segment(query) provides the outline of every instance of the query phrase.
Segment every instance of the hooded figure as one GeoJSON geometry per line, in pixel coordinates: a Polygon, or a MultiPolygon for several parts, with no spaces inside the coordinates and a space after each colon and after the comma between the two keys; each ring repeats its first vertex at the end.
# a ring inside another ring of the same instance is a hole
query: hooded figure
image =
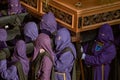
{"type": "Polygon", "coordinates": [[[26,42],[33,41],[35,41],[38,36],[38,30],[37,26],[35,22],[29,22],[25,24],[24,29],[25,38],[26,42]]]}
{"type": "Polygon", "coordinates": [[[40,23],[40,27],[41,33],[44,33],[48,35],[51,39],[52,49],[54,49],[55,48],[54,43],[54,38],[57,31],[57,24],[54,14],[51,12],[49,12],[43,15],[40,23]]]}
{"type": "Polygon", "coordinates": [[[29,61],[26,55],[26,45],[24,41],[23,40],[19,40],[19,42],[18,40],[14,49],[13,58],[12,57],[13,62],[20,62],[22,64],[22,68],[25,76],[27,77],[28,76],[29,66],[29,61]]]}
{"type": "Polygon", "coordinates": [[[19,0],[8,0],[9,5],[8,14],[9,15],[14,14],[18,14],[22,12],[22,8],[19,0]]]}
{"type": "Polygon", "coordinates": [[[1,75],[3,79],[8,80],[27,80],[28,73],[29,69],[29,61],[27,57],[26,56],[26,46],[24,41],[20,40],[16,43],[16,47],[15,45],[12,61],[11,66],[8,67],[7,62],[5,59],[2,64],[0,65],[1,69],[0,67],[1,71],[1,75]]]}
{"type": "Polygon", "coordinates": [[[28,55],[26,56],[32,56],[34,52],[34,43],[36,39],[38,36],[38,31],[37,24],[34,22],[29,22],[25,24],[24,29],[25,41],[27,44],[27,53],[28,55]]]}
{"type": "Polygon", "coordinates": [[[43,15],[40,23],[40,27],[41,33],[44,33],[50,36],[53,35],[54,35],[57,30],[57,24],[54,14],[51,12],[49,12],[43,15]]]}
{"type": "Polygon", "coordinates": [[[65,79],[63,79],[65,74],[66,78],[65,80],[72,80],[71,79],[71,75],[70,74],[72,70],[74,61],[76,57],[76,51],[74,46],[71,42],[71,39],[69,31],[65,28],[60,28],[62,29],[59,29],[56,35],[55,40],[56,49],[55,52],[56,50],[55,65],[55,69],[56,73],[55,77],[56,79],[54,80],[63,80],[65,79]],[[71,49],[67,51],[64,50],[67,48],[71,49]]]}
{"type": "Polygon", "coordinates": [[[114,44],[113,43],[114,39],[112,29],[110,25],[108,24],[104,24],[99,30],[98,36],[97,39],[94,44],[92,48],[92,53],[93,55],[91,56],[87,54],[83,53],[82,55],[82,59],[84,59],[85,63],[88,65],[92,66],[94,71],[94,80],[108,80],[108,78],[110,70],[110,66],[109,66],[111,62],[114,58],[116,54],[116,49],[114,44]]]}
{"type": "Polygon", "coordinates": [[[51,73],[51,72],[53,64],[53,60],[54,54],[52,50],[49,36],[43,33],[40,33],[35,42],[34,53],[32,63],[32,69],[31,67],[32,71],[32,75],[31,73],[32,77],[32,78],[29,79],[36,80],[36,79],[39,80],[37,79],[44,80],[52,80],[50,79],[51,73]]]}

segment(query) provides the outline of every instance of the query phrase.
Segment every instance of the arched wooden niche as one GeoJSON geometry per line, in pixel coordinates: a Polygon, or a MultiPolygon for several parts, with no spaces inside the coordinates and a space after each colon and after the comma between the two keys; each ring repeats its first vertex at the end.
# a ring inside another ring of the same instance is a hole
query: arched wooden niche
{"type": "Polygon", "coordinates": [[[120,0],[111,0],[111,2],[107,1],[99,0],[67,0],[21,0],[21,4],[25,7],[31,12],[35,14],[33,15],[40,15],[40,16],[46,12],[51,11],[54,13],[57,21],[70,30],[76,33],[88,30],[95,29],[102,25],[102,24],[107,23],[111,24],[111,25],[120,23],[120,0]]]}

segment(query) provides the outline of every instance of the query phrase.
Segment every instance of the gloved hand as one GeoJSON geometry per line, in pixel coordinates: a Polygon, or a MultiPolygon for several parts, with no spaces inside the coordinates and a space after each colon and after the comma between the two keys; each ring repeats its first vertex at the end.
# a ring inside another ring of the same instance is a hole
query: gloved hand
{"type": "Polygon", "coordinates": [[[79,58],[81,59],[85,59],[85,55],[86,56],[84,52],[82,51],[84,51],[82,46],[80,47],[79,58]]]}
{"type": "Polygon", "coordinates": [[[81,45],[81,49],[80,49],[83,54],[83,47],[81,45]]]}
{"type": "Polygon", "coordinates": [[[40,53],[44,53],[46,51],[44,49],[40,49],[40,53]]]}
{"type": "Polygon", "coordinates": [[[83,47],[82,46],[78,46],[76,47],[77,55],[78,59],[81,59],[83,52],[83,47]]]}

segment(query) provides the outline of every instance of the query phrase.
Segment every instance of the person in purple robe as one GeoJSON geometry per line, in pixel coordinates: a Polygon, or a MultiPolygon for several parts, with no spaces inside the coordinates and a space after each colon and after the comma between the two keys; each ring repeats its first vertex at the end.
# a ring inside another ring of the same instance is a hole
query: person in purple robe
{"type": "Polygon", "coordinates": [[[21,5],[19,0],[8,0],[9,7],[8,8],[8,15],[17,14],[23,13],[21,12],[24,10],[22,6],[21,5]]]}
{"type": "Polygon", "coordinates": [[[58,30],[55,38],[55,43],[56,47],[55,52],[56,53],[55,56],[56,54],[55,61],[55,72],[56,70],[55,75],[55,80],[71,80],[71,76],[72,78],[71,73],[73,67],[74,61],[76,57],[76,51],[74,45],[72,44],[70,35],[69,31],[65,28],[62,28],[58,30]]]}
{"type": "Polygon", "coordinates": [[[57,29],[57,24],[54,14],[51,12],[47,12],[49,13],[44,14],[41,19],[40,26],[41,33],[44,33],[50,36],[50,37],[56,33],[57,29]]]}
{"type": "Polygon", "coordinates": [[[51,73],[53,65],[54,51],[53,53],[50,41],[50,37],[47,35],[43,33],[42,33],[40,34],[39,34],[35,42],[34,53],[32,60],[31,68],[32,72],[29,73],[31,73],[30,80],[51,80],[51,79],[50,76],[51,78],[51,73]]]}
{"type": "Polygon", "coordinates": [[[6,80],[27,80],[29,68],[29,61],[26,55],[26,45],[24,41],[23,40],[19,40],[19,42],[18,40],[14,49],[13,57],[12,58],[11,65],[7,65],[7,60],[6,59],[2,60],[0,64],[1,64],[0,67],[0,73],[2,78],[6,80]]]}
{"type": "Polygon", "coordinates": [[[116,49],[114,43],[113,44],[114,39],[112,29],[110,25],[109,24],[105,24],[101,26],[99,30],[97,39],[96,40],[93,45],[92,50],[92,55],[88,55],[88,54],[83,52],[85,51],[81,48],[81,50],[83,53],[81,57],[81,59],[83,59],[87,65],[92,66],[94,71],[94,80],[108,80],[110,69],[110,65],[111,61],[115,58],[116,54],[116,49]]]}
{"type": "Polygon", "coordinates": [[[47,12],[49,13],[46,13],[42,16],[40,24],[40,32],[43,33],[47,34],[51,39],[52,48],[54,49],[55,48],[54,41],[55,34],[57,33],[57,24],[54,14],[51,12],[47,12]]]}
{"type": "Polygon", "coordinates": [[[36,23],[32,21],[31,22],[27,22],[24,27],[24,37],[25,41],[27,44],[27,55],[28,57],[32,57],[34,52],[34,47],[35,43],[34,45],[36,39],[38,36],[38,28],[36,23]]]}
{"type": "Polygon", "coordinates": [[[62,26],[56,22],[56,19],[53,13],[51,12],[47,12],[49,13],[46,13],[42,16],[40,24],[40,29],[41,33],[44,33],[48,35],[51,39],[52,48],[54,49],[55,48],[54,41],[55,43],[54,38],[58,30],[59,29],[64,27],[62,26]]]}
{"type": "Polygon", "coordinates": [[[25,41],[28,42],[33,41],[34,42],[38,36],[38,31],[37,24],[34,22],[29,22],[25,24],[24,29],[25,41]]]}

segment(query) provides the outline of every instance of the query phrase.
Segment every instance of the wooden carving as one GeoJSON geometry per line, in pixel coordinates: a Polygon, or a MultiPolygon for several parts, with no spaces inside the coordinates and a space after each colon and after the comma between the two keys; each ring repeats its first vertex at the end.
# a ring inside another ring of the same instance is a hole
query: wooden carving
{"type": "Polygon", "coordinates": [[[106,2],[102,2],[102,0],[21,0],[21,4],[25,6],[28,10],[34,13],[35,16],[37,14],[41,16],[43,14],[49,11],[53,12],[55,16],[57,21],[62,25],[66,27],[68,29],[76,33],[84,31],[89,30],[95,29],[101,26],[102,24],[107,23],[111,24],[111,25],[120,23],[120,1],[118,0],[111,0],[106,2]]]}

